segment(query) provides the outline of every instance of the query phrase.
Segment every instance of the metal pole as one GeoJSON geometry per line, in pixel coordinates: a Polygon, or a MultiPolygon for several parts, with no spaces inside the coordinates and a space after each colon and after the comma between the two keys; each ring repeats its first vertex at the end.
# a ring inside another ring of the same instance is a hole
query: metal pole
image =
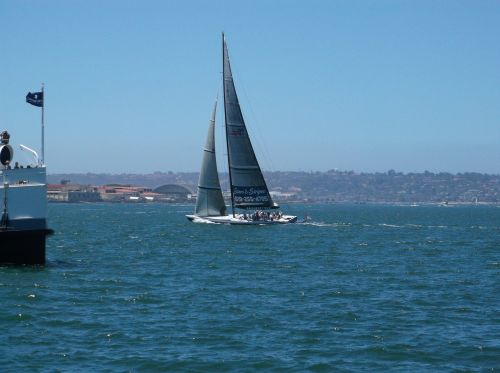
{"type": "Polygon", "coordinates": [[[231,199],[232,213],[235,218],[235,208],[234,201],[233,188],[231,170],[231,159],[229,149],[228,121],[227,113],[226,108],[226,87],[225,66],[225,62],[227,49],[226,47],[224,33],[222,33],[223,65],[223,80],[224,102],[225,121],[226,143],[227,147],[228,165],[229,179],[230,185],[231,199]]]}
{"type": "Polygon", "coordinates": [[[8,212],[7,201],[7,191],[9,187],[8,183],[5,179],[5,173],[3,174],[4,194],[4,205],[0,223],[0,228],[5,229],[7,229],[9,222],[8,212]]]}
{"type": "Polygon", "coordinates": [[[45,163],[44,143],[44,106],[45,102],[44,87],[44,83],[42,83],[42,89],[41,87],[42,96],[42,100],[41,119],[41,143],[42,141],[41,148],[41,163],[42,167],[45,163]]]}

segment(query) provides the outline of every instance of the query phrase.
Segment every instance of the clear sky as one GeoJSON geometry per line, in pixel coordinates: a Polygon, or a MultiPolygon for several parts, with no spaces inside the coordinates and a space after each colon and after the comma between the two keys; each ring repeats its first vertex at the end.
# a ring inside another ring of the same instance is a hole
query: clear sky
{"type": "MultiPolygon", "coordinates": [[[[435,171],[500,173],[500,1],[374,1],[294,0],[210,1],[44,0],[0,0],[0,128],[8,129],[20,161],[29,159],[16,147],[18,143],[40,149],[40,109],[25,103],[26,92],[39,90],[42,81],[46,87],[46,157],[49,173],[74,172],[148,173],[158,171],[198,171],[213,103],[221,84],[221,31],[226,33],[235,81],[244,115],[263,170],[325,170],[386,171],[390,169],[406,172],[435,171]]],[[[219,106],[217,135],[219,170],[225,171],[222,114],[219,106]]]]}

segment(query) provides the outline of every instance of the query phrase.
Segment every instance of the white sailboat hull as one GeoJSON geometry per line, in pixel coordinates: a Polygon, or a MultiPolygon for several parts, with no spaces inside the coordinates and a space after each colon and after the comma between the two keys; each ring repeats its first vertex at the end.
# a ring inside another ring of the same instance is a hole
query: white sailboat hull
{"type": "Polygon", "coordinates": [[[233,217],[232,215],[216,216],[208,216],[202,217],[195,215],[185,215],[189,220],[196,223],[207,223],[220,224],[243,225],[273,225],[282,224],[297,223],[297,216],[287,215],[283,215],[278,219],[265,219],[253,220],[249,218],[245,219],[243,214],[237,214],[233,217]]]}

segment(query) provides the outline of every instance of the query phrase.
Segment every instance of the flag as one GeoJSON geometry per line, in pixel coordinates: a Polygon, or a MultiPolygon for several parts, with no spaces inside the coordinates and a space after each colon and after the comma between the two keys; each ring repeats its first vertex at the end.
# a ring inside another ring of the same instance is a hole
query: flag
{"type": "Polygon", "coordinates": [[[32,105],[39,107],[43,107],[44,104],[43,99],[43,91],[41,92],[35,92],[33,93],[29,92],[26,96],[26,102],[32,105]]]}

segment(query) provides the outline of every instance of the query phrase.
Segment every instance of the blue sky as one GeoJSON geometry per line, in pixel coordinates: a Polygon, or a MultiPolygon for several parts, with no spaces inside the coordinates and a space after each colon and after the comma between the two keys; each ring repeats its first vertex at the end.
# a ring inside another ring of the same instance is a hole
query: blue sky
{"type": "MultiPolygon", "coordinates": [[[[201,1],[139,1],[49,0],[41,2],[0,0],[0,127],[10,130],[12,142],[40,149],[40,110],[23,102],[27,92],[38,90],[42,81],[46,87],[46,160],[50,173],[73,172],[148,173],[158,171],[198,171],[212,105],[221,84],[221,31],[226,33],[236,86],[244,114],[261,166],[266,170],[320,170],[337,169],[369,172],[393,169],[404,172],[435,171],[500,173],[500,1],[492,1],[201,1]]],[[[222,114],[220,106],[216,139],[219,152],[219,169],[225,171],[222,114]]],[[[29,159],[16,149],[19,161],[29,159]]]]}

